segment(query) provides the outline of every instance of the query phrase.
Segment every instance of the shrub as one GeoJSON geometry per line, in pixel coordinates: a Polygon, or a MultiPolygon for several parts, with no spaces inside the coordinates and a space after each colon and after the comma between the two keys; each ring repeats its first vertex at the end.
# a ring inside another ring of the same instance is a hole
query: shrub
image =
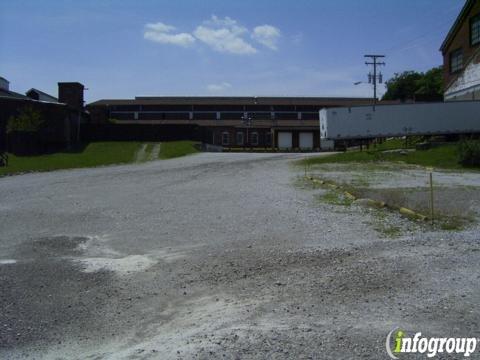
{"type": "Polygon", "coordinates": [[[459,163],[466,166],[480,166],[480,140],[467,140],[469,141],[464,141],[460,143],[458,147],[459,163]]]}
{"type": "Polygon", "coordinates": [[[41,113],[37,110],[30,106],[27,106],[22,109],[17,117],[9,117],[7,125],[7,133],[16,132],[14,131],[23,132],[35,132],[39,130],[44,122],[41,113]]]}

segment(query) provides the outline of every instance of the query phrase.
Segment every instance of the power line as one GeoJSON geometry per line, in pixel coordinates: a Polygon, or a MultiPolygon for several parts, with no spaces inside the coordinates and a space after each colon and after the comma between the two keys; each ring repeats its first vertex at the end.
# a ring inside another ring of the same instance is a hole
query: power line
{"type": "MultiPolygon", "coordinates": [[[[386,49],[385,52],[389,52],[393,50],[402,51],[404,47],[410,48],[408,46],[415,42],[422,40],[429,37],[433,35],[437,35],[439,31],[438,29],[432,29],[427,32],[412,39],[408,41],[403,42],[401,45],[397,46],[393,46],[389,48],[386,49]]],[[[440,27],[452,22],[449,20],[443,22],[436,26],[440,27]]]]}
{"type": "MultiPolygon", "coordinates": [[[[410,49],[415,46],[410,44],[422,40],[423,40],[434,35],[436,35],[440,32],[439,28],[445,25],[450,24],[456,19],[448,19],[437,24],[434,29],[428,31],[406,42],[404,42],[399,46],[393,46],[385,50],[385,52],[394,52],[398,52],[410,49]]],[[[450,13],[450,11],[455,10],[457,14],[459,8],[457,4],[456,6],[449,8],[446,12],[450,13]]]]}

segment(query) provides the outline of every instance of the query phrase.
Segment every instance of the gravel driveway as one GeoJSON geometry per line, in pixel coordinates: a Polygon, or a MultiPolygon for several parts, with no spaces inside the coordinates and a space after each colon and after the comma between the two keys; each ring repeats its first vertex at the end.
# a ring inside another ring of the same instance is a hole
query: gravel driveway
{"type": "Polygon", "coordinates": [[[372,212],[355,206],[343,207],[318,202],[313,195],[322,190],[304,189],[294,185],[296,177],[303,173],[290,163],[304,154],[211,154],[205,153],[183,158],[132,165],[23,175],[0,178],[0,358],[147,359],[327,359],[386,358],[385,337],[396,325],[410,333],[420,331],[427,336],[478,336],[480,317],[480,258],[479,227],[475,225],[461,232],[435,232],[413,225],[397,239],[384,237],[371,226],[372,212]]]}

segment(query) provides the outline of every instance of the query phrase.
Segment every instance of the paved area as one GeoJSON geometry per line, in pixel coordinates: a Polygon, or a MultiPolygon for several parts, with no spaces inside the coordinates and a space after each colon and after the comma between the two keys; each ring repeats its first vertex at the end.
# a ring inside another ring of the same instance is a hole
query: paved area
{"type": "Polygon", "coordinates": [[[323,190],[298,187],[294,180],[303,170],[292,167],[291,161],[305,155],[287,154],[223,154],[215,153],[134,165],[22,175],[0,178],[0,358],[71,359],[328,359],[385,358],[385,337],[396,325],[411,333],[419,331],[428,336],[478,336],[480,317],[479,300],[480,250],[478,225],[474,225],[461,232],[435,231],[395,218],[406,229],[398,239],[387,238],[372,227],[375,214],[358,206],[342,207],[319,202],[314,195],[323,190]]]}

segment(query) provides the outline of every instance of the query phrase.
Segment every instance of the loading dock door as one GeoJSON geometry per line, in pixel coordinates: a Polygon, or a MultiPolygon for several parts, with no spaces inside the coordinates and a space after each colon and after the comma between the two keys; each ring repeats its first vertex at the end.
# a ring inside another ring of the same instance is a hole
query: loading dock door
{"type": "Polygon", "coordinates": [[[299,137],[299,147],[302,149],[312,149],[313,147],[313,133],[311,132],[300,132],[299,137]]]}
{"type": "Polygon", "coordinates": [[[281,149],[288,149],[292,148],[292,133],[290,132],[278,132],[278,147],[281,149]]]}

